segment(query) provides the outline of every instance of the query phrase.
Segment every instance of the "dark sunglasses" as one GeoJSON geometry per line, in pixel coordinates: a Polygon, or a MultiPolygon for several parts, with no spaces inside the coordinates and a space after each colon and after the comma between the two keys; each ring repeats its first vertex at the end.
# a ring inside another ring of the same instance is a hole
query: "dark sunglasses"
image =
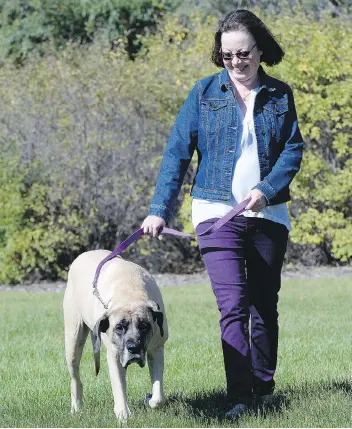
{"type": "Polygon", "coordinates": [[[234,54],[226,52],[222,52],[221,50],[222,59],[225,61],[232,61],[235,55],[238,59],[246,59],[250,56],[249,55],[256,45],[256,42],[255,45],[248,51],[241,51],[234,54]]]}

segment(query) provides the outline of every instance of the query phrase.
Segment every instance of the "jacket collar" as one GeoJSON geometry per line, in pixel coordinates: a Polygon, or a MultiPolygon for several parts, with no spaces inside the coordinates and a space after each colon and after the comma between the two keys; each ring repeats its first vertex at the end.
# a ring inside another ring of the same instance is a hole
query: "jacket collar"
{"type": "MultiPolygon", "coordinates": [[[[272,92],[276,90],[275,80],[271,78],[264,70],[262,66],[259,66],[258,73],[260,85],[259,91],[263,90],[261,89],[266,89],[267,91],[272,92]]],[[[220,89],[223,90],[229,90],[231,89],[230,78],[227,70],[224,68],[219,74],[219,79],[220,89]]]]}

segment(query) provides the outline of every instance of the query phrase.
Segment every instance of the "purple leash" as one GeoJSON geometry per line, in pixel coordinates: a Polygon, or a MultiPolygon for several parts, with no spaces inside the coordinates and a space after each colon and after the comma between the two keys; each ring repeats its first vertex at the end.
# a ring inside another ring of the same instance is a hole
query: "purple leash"
{"type": "MultiPolygon", "coordinates": [[[[140,236],[144,235],[143,228],[140,228],[131,235],[116,248],[105,258],[101,261],[97,267],[93,283],[93,294],[97,297],[106,310],[108,307],[108,305],[104,303],[98,291],[97,286],[98,279],[102,268],[104,264],[119,255],[128,248],[130,244],[137,240],[140,236]]],[[[219,219],[206,230],[199,234],[198,235],[200,236],[209,234],[217,230],[228,222],[232,218],[241,214],[245,211],[245,208],[250,201],[250,199],[246,199],[234,207],[233,207],[231,211],[221,218],[219,219]]],[[[164,227],[161,232],[161,234],[164,234],[182,237],[185,238],[191,238],[196,237],[196,234],[189,234],[175,230],[170,228],[164,227]]]]}

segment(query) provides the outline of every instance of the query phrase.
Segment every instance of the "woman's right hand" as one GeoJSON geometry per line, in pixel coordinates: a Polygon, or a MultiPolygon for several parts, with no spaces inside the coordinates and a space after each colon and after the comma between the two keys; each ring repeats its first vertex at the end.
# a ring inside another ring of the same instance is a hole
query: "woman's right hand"
{"type": "Polygon", "coordinates": [[[153,236],[153,237],[157,237],[159,235],[159,231],[166,225],[166,223],[164,219],[158,216],[150,215],[148,215],[143,222],[141,226],[143,229],[144,234],[149,234],[153,236]]]}

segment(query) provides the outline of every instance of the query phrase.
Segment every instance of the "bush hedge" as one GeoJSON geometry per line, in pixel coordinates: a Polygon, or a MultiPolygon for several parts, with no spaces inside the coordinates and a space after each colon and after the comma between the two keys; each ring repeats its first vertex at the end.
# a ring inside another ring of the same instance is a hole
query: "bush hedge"
{"type": "MultiPolygon", "coordinates": [[[[0,76],[0,123],[0,164],[2,175],[0,186],[0,281],[5,283],[49,279],[64,278],[70,262],[82,251],[101,247],[111,249],[139,227],[146,214],[157,175],[161,155],[176,114],[187,94],[197,79],[217,71],[209,60],[216,17],[195,15],[182,20],[171,15],[160,23],[157,33],[138,38],[142,48],[132,62],[122,46],[111,50],[110,46],[95,42],[86,47],[70,43],[64,51],[35,60],[30,58],[20,70],[6,61],[0,76]]],[[[286,51],[284,63],[266,71],[290,84],[294,91],[299,120],[306,144],[306,149],[302,168],[292,186],[293,199],[290,205],[293,227],[287,261],[307,263],[348,263],[352,258],[351,183],[352,170],[351,153],[351,64],[348,56],[351,46],[351,30],[345,21],[328,18],[316,21],[304,15],[294,18],[282,14],[277,17],[264,17],[265,21],[278,37],[286,51]]],[[[190,272],[203,266],[194,243],[182,239],[166,238],[161,242],[143,237],[126,252],[126,256],[153,271],[190,272]]],[[[179,199],[179,206],[172,226],[190,230],[189,198],[187,194],[194,172],[191,166],[179,199]]]]}
{"type": "Polygon", "coordinates": [[[42,56],[49,50],[61,49],[70,41],[83,44],[92,42],[98,36],[113,45],[122,44],[131,57],[138,51],[140,44],[138,39],[140,35],[148,34],[155,28],[163,13],[174,10],[178,3],[167,0],[88,0],[38,0],[32,1],[0,0],[0,61],[9,58],[20,64],[30,56],[42,56]]]}

